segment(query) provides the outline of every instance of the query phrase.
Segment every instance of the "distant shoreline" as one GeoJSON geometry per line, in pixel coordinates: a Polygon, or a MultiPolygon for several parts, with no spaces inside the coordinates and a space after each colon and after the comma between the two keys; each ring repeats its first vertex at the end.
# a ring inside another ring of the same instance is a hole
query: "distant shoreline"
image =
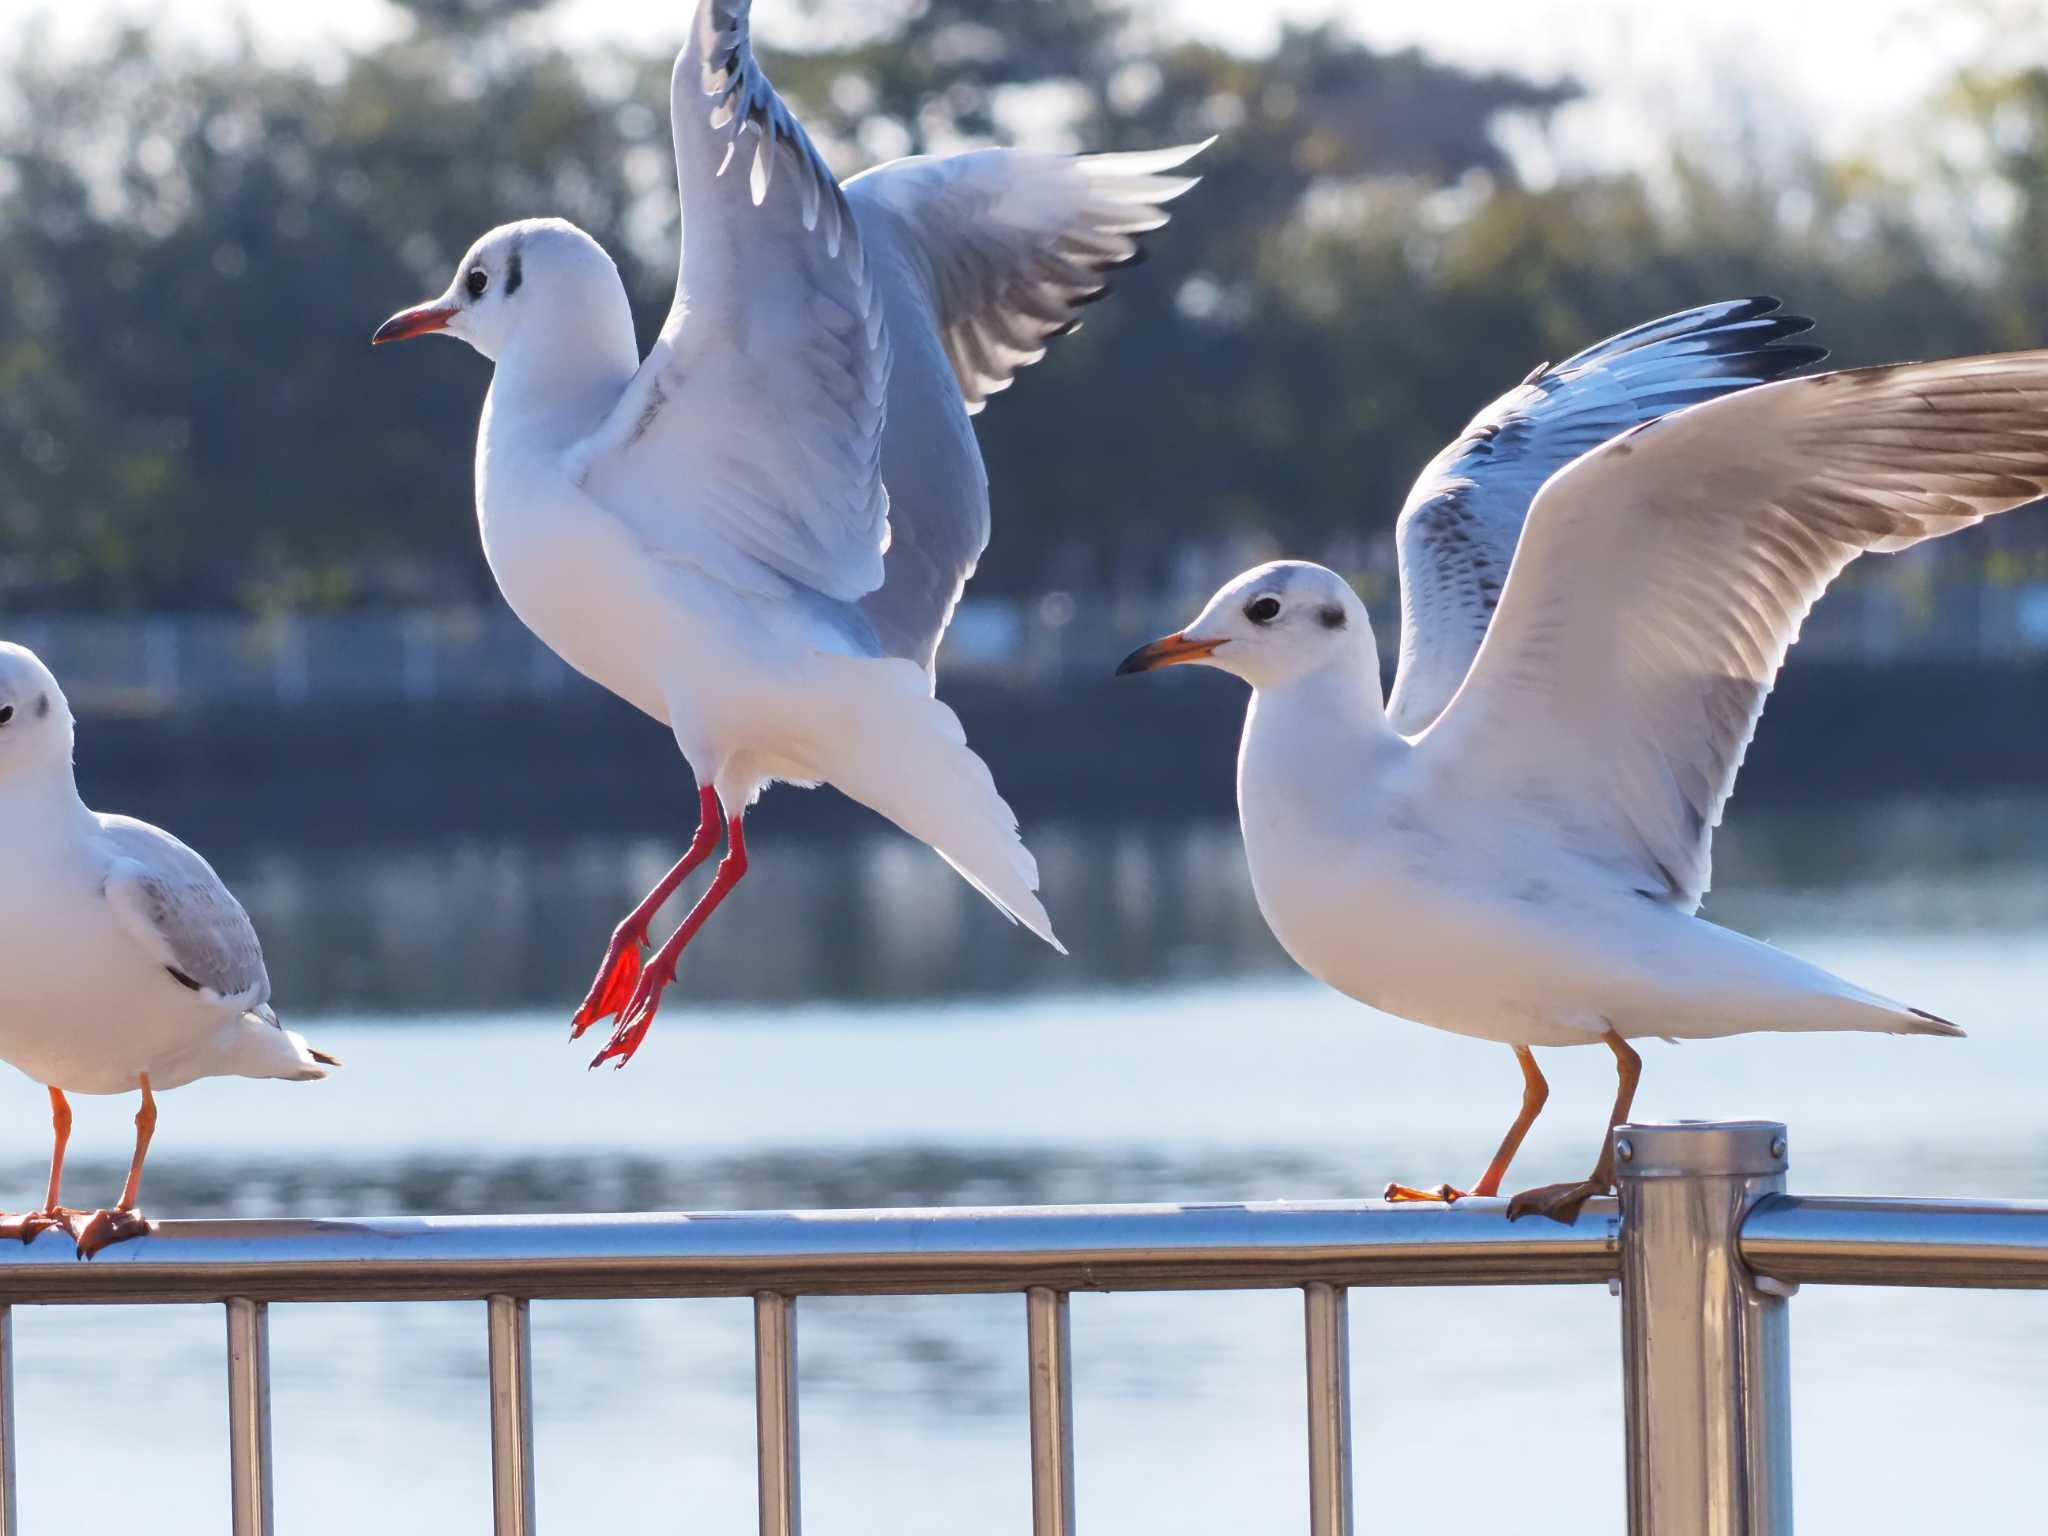
{"type": "MultiPolygon", "coordinates": [[[[665,729],[580,681],[555,697],[510,701],[356,702],[193,709],[145,718],[86,718],[81,722],[77,772],[88,803],[161,820],[195,838],[222,828],[246,835],[252,824],[292,828],[294,841],[412,842],[433,834],[672,833],[695,817],[691,780],[665,729]]],[[[1766,710],[1739,784],[1738,804],[1909,793],[1970,794],[2048,788],[2048,662],[1801,663],[1796,650],[1766,710]]],[[[1213,819],[1231,814],[1243,689],[1228,679],[1189,671],[1144,695],[1107,676],[1028,685],[969,680],[941,687],[1020,818],[1069,822],[1213,819]]],[[[850,815],[836,797],[780,791],[767,798],[778,826],[841,827],[850,815]]]]}

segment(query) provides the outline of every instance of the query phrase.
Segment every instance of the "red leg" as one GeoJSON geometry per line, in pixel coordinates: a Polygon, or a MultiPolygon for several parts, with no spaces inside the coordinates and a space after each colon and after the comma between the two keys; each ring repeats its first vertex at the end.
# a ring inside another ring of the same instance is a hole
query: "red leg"
{"type": "Polygon", "coordinates": [[[614,1057],[622,1068],[637,1049],[653,1021],[664,988],[674,980],[679,955],[730,890],[739,882],[748,869],[742,815],[733,815],[728,824],[728,852],[720,862],[711,885],[643,971],[629,1001],[621,1012],[611,1040],[590,1064],[593,1068],[614,1057]]]}
{"type": "Polygon", "coordinates": [[[633,995],[641,970],[641,950],[647,946],[649,925],[659,908],[716,847],[721,817],[715,790],[707,786],[700,788],[700,821],[688,850],[614,931],[596,978],[572,1019],[572,1040],[577,1039],[596,1021],[618,1012],[633,995]]]}

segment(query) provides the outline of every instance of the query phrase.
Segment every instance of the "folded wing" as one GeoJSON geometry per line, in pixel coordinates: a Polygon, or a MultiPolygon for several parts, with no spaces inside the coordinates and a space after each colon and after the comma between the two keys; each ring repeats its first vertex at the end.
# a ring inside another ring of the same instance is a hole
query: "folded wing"
{"type": "Polygon", "coordinates": [[[1530,504],[1547,479],[1573,459],[1633,427],[1672,411],[1768,381],[1825,356],[1823,347],[1787,340],[1811,329],[1812,320],[1778,312],[1778,300],[1759,297],[1711,304],[1653,321],[1602,341],[1554,367],[1544,366],[1483,410],[1420,474],[1396,525],[1403,614],[1399,667],[1387,712],[1399,733],[1415,736],[1435,719],[1465,678],[1501,592],[1530,504]]]}
{"type": "Polygon", "coordinates": [[[748,592],[779,596],[792,582],[847,601],[879,587],[889,527],[879,458],[891,353],[884,318],[858,228],[837,181],[761,70],[749,43],[749,0],[703,0],[672,75],[671,107],[682,221],[682,246],[676,299],[662,333],[620,402],[583,449],[577,471],[592,498],[632,525],[652,552],[698,566],[748,592]]]}
{"type": "Polygon", "coordinates": [[[1709,887],[1711,840],[1769,689],[1806,613],[1830,580],[1862,551],[1894,551],[2034,500],[2048,489],[2048,351],[1839,372],[1764,385],[1665,417],[1603,446],[1556,475],[1536,498],[1492,623],[1461,691],[1420,744],[1434,773],[1456,777],[1464,796],[1495,805],[1506,837],[1537,819],[1573,853],[1604,864],[1641,893],[1691,910],[1709,887]]]}
{"type": "Polygon", "coordinates": [[[243,1009],[260,1008],[270,997],[270,984],[256,933],[244,909],[204,859],[172,835],[150,824],[120,816],[102,815],[102,843],[110,859],[104,890],[108,903],[131,935],[184,987],[210,992],[243,1009]]]}

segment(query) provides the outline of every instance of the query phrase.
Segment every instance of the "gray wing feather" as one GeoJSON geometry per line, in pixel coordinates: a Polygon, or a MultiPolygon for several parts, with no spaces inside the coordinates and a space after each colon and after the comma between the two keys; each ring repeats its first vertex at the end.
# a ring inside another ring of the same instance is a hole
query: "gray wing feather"
{"type": "Polygon", "coordinates": [[[205,859],[170,834],[150,824],[121,816],[101,815],[102,842],[112,861],[104,890],[110,904],[134,934],[182,984],[207,990],[245,1009],[258,1009],[269,1000],[270,983],[257,936],[246,912],[205,859]]]}
{"type": "Polygon", "coordinates": [[[893,530],[882,585],[859,602],[885,649],[930,669],[938,644],[991,532],[987,478],[968,417],[1012,382],[1016,370],[1042,359],[1049,341],[1078,327],[1080,309],[1109,293],[1109,272],[1139,259],[1138,236],[1168,222],[1164,205],[1196,184],[1191,177],[1166,175],[1205,147],[1197,145],[1143,153],[1061,156],[996,149],[895,161],[848,180],[844,190],[867,252],[894,349],[880,459],[893,530]]]}
{"type": "Polygon", "coordinates": [[[1811,319],[1779,312],[1777,299],[1758,297],[1706,305],[1646,323],[1596,344],[1554,367],[1542,367],[1482,411],[1420,475],[1396,524],[1403,613],[1399,668],[1387,712],[1397,731],[1412,737],[1431,725],[1460,687],[1486,633],[1535,495],[1557,470],[1616,436],[1670,412],[1771,380],[1826,355],[1820,346],[1787,340],[1811,329],[1811,319]]]}

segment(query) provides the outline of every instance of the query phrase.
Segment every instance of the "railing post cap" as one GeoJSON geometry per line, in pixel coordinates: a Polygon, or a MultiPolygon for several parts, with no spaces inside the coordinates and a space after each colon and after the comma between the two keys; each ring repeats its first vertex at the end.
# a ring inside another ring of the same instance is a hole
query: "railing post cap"
{"type": "Polygon", "coordinates": [[[1620,1180],[1713,1176],[1747,1176],[1783,1173],[1788,1167],[1786,1126],[1781,1122],[1761,1120],[1727,1121],[1681,1121],[1620,1125],[1614,1132],[1616,1167],[1620,1180]]]}

